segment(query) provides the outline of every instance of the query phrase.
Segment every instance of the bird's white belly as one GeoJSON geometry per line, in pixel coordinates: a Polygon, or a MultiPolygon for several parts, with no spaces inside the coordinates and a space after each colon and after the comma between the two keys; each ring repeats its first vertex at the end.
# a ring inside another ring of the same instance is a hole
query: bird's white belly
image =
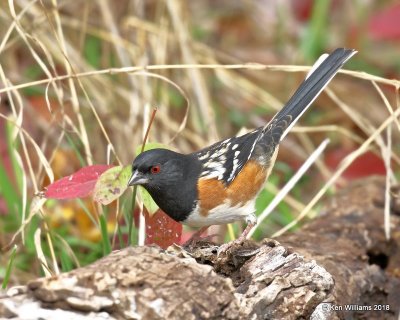
{"type": "Polygon", "coordinates": [[[247,203],[243,204],[240,203],[235,206],[231,206],[228,201],[210,210],[207,215],[201,215],[198,204],[193,213],[182,223],[194,227],[201,227],[213,225],[218,225],[231,223],[237,221],[246,221],[248,222],[256,220],[254,215],[255,209],[255,201],[248,201],[247,203]]]}

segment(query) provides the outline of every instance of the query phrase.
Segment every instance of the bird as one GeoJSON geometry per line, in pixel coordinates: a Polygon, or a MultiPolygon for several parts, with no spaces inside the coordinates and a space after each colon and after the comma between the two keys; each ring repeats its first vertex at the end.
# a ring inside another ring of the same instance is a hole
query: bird
{"type": "Polygon", "coordinates": [[[199,229],[187,243],[198,240],[209,226],[227,224],[237,221],[245,221],[247,225],[242,234],[235,241],[239,243],[243,242],[252,228],[256,225],[255,204],[256,199],[272,170],[279,148],[279,144],[297,121],[304,113],[345,63],[358,51],[352,49],[337,48],[330,54],[323,54],[315,63],[302,83],[281,110],[265,125],[255,129],[243,135],[231,137],[217,142],[198,151],[186,154],[160,148],[152,149],[139,154],[132,163],[132,173],[128,182],[128,186],[140,185],[146,189],[159,207],[170,217],[176,221],[199,229]]]}

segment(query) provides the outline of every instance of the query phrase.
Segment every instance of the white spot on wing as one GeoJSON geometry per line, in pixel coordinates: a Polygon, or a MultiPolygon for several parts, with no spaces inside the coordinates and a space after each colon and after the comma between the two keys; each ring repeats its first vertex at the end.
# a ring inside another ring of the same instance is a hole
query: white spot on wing
{"type": "Polygon", "coordinates": [[[255,139],[251,149],[249,153],[248,159],[246,160],[250,159],[251,156],[258,141],[259,141],[259,137],[256,139],[255,139]]]}
{"type": "Polygon", "coordinates": [[[209,152],[207,152],[198,158],[200,159],[198,160],[204,160],[208,158],[209,154],[209,152]]]}
{"type": "Polygon", "coordinates": [[[233,178],[234,177],[238,167],[239,161],[238,159],[234,159],[233,162],[233,166],[232,171],[228,179],[228,182],[231,182],[233,178]]]}
{"type": "Polygon", "coordinates": [[[325,53],[326,54],[323,54],[319,57],[310,70],[307,74],[306,79],[309,78],[310,75],[316,71],[316,70],[329,55],[325,53]]]}
{"type": "Polygon", "coordinates": [[[217,168],[221,166],[221,164],[217,162],[209,162],[206,164],[207,168],[217,168]]]}

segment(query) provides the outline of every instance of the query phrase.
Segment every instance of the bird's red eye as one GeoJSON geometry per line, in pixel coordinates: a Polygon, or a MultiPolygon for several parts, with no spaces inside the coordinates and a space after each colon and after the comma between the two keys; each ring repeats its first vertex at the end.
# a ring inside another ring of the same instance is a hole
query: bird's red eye
{"type": "Polygon", "coordinates": [[[161,168],[160,169],[160,165],[154,165],[156,166],[152,166],[150,170],[152,174],[156,174],[160,172],[161,168]]]}

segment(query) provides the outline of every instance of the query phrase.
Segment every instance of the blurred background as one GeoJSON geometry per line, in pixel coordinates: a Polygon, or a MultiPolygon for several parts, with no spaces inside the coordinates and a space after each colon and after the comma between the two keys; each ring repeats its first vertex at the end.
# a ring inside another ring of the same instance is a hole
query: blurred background
{"type": "MultiPolygon", "coordinates": [[[[96,260],[110,250],[126,246],[127,221],[133,212],[131,191],[109,206],[101,208],[90,199],[63,201],[48,200],[44,205],[34,195],[50,183],[49,171],[57,180],[91,164],[130,164],[142,142],[152,109],[159,108],[149,135],[149,142],[162,144],[182,152],[192,152],[219,140],[265,124],[291,95],[303,79],[308,68],[321,54],[342,47],[354,48],[359,51],[344,68],[364,73],[339,74],[284,141],[273,173],[257,203],[257,214],[261,214],[276,194],[325,138],[330,138],[330,145],[291,192],[263,222],[254,234],[255,240],[270,236],[294,219],[335,173],[339,176],[327,189],[328,195],[355,179],[375,174],[388,175],[390,181],[395,182],[399,161],[399,116],[390,116],[399,107],[398,80],[400,69],[400,4],[396,1],[293,0],[275,1],[210,1],[141,1],[137,0],[59,1],[0,0],[0,29],[0,280],[5,278],[13,266],[7,283],[17,284],[42,274],[69,270],[96,260]],[[105,217],[105,223],[99,224],[99,215],[105,217]],[[290,65],[305,66],[293,70],[290,65]]],[[[236,225],[220,229],[220,240],[229,240],[239,233],[242,225],[236,225]]],[[[306,221],[317,214],[322,202],[318,202],[307,214],[306,221]]],[[[193,232],[184,228],[183,239],[193,232]]]]}

